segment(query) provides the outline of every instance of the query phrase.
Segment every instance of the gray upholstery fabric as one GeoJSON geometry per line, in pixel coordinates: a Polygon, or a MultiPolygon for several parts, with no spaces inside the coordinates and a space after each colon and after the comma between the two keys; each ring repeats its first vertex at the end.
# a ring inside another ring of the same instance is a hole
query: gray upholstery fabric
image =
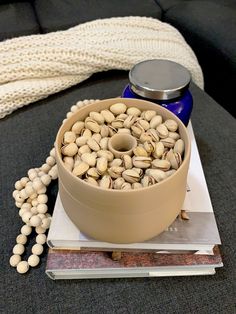
{"type": "Polygon", "coordinates": [[[161,10],[154,0],[112,0],[114,1],[106,0],[66,0],[68,1],[60,0],[35,0],[35,9],[43,32],[48,32],[66,29],[73,26],[89,21],[101,18],[119,17],[126,16],[146,16],[161,19],[161,10]]]}
{"type": "MultiPolygon", "coordinates": [[[[0,267],[1,271],[0,282],[0,313],[100,313],[199,313],[204,314],[215,313],[224,313],[231,314],[235,313],[236,252],[235,245],[235,215],[236,209],[235,202],[236,188],[235,165],[234,161],[236,153],[236,120],[206,94],[193,85],[194,108],[192,116],[192,121],[220,233],[223,244],[222,249],[224,268],[218,270],[215,276],[158,278],[58,281],[52,281],[44,274],[46,255],[46,249],[39,266],[24,275],[17,274],[15,269],[11,268],[8,263],[13,245],[22,225],[11,195],[15,181],[24,176],[29,168],[40,166],[44,161],[54,141],[58,129],[66,113],[75,102],[87,98],[106,98],[118,96],[127,82],[127,73],[123,72],[112,71],[104,74],[98,74],[83,83],[64,92],[57,94],[37,103],[21,109],[0,121],[0,194],[1,205],[0,224],[1,241],[0,252],[1,260],[0,267]]],[[[57,189],[57,182],[50,187],[48,193],[50,200],[50,211],[52,211],[57,189]]],[[[26,255],[31,254],[29,248],[26,255]]]]}

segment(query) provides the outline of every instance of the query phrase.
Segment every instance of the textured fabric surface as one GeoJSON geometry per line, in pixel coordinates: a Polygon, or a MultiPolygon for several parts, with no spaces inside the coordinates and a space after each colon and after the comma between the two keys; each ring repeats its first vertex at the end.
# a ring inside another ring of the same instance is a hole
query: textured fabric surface
{"type": "Polygon", "coordinates": [[[66,31],[57,32],[44,35],[37,35],[9,40],[0,44],[0,118],[23,106],[74,85],[88,78],[94,73],[114,69],[128,70],[139,61],[158,58],[167,59],[177,62],[188,68],[192,75],[192,80],[201,87],[203,87],[202,71],[193,52],[176,29],[169,25],[152,18],[140,17],[123,17],[97,20],[79,25],[66,31]]]}
{"type": "MultiPolygon", "coordinates": [[[[33,106],[24,107],[0,121],[0,197],[1,203],[0,226],[1,241],[0,312],[4,313],[87,313],[168,313],[235,314],[236,255],[235,242],[235,196],[236,182],[234,157],[236,153],[236,127],[235,120],[221,107],[196,86],[192,87],[194,102],[192,121],[219,229],[223,245],[221,250],[223,256],[224,268],[218,270],[215,276],[156,278],[58,281],[52,281],[44,275],[46,255],[44,252],[40,266],[25,275],[19,275],[8,263],[12,248],[22,223],[11,195],[15,181],[24,176],[30,167],[36,167],[43,163],[54,141],[58,129],[66,113],[76,101],[88,98],[108,98],[120,95],[127,82],[127,73],[113,71],[102,74],[98,74],[77,86],[52,96],[45,100],[38,102],[33,106]]],[[[57,188],[55,183],[48,191],[50,201],[49,205],[51,213],[54,204],[57,188]]]]}
{"type": "Polygon", "coordinates": [[[42,30],[45,33],[54,31],[63,30],[76,25],[93,20],[101,18],[119,17],[128,16],[146,16],[161,19],[161,10],[154,0],[111,0],[66,0],[68,1],[60,0],[35,0],[34,4],[36,13],[42,30]]]}
{"type": "Polygon", "coordinates": [[[31,3],[26,1],[25,2],[4,4],[0,0],[0,41],[2,41],[14,37],[24,36],[25,35],[36,34],[40,32],[39,28],[39,24],[37,22],[34,12],[34,10],[31,3]]]}
{"type": "Polygon", "coordinates": [[[181,1],[169,9],[163,16],[163,20],[169,23],[177,28],[194,51],[203,70],[205,83],[205,90],[211,95],[224,107],[232,114],[235,112],[235,97],[234,88],[236,80],[236,1],[233,8],[230,1],[181,1]]]}

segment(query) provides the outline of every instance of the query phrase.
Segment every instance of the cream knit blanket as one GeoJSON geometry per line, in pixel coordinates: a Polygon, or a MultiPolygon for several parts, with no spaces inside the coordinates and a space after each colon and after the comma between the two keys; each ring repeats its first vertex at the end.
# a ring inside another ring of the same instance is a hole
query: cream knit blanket
{"type": "Polygon", "coordinates": [[[193,52],[181,35],[174,27],[153,18],[139,17],[126,17],[97,20],[77,26],[65,31],[60,31],[43,35],[35,35],[16,38],[0,43],[0,119],[19,108],[79,83],[90,77],[93,73],[113,69],[121,69],[128,70],[136,63],[143,60],[158,58],[167,59],[178,62],[190,70],[193,80],[199,87],[203,88],[203,77],[201,69],[193,52]]]}

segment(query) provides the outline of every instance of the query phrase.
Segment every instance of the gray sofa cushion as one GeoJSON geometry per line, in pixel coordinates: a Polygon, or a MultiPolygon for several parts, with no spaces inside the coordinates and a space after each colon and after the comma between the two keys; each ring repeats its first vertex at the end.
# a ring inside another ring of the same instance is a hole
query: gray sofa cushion
{"type": "Polygon", "coordinates": [[[66,29],[82,23],[100,18],[118,17],[127,16],[151,16],[155,18],[161,19],[161,10],[154,0],[112,0],[71,0],[35,0],[35,9],[43,32],[48,32],[66,29]]]}
{"type": "Polygon", "coordinates": [[[10,38],[38,33],[41,32],[35,16],[34,9],[31,3],[26,1],[24,2],[20,2],[5,4],[0,3],[0,41],[10,38]]]}

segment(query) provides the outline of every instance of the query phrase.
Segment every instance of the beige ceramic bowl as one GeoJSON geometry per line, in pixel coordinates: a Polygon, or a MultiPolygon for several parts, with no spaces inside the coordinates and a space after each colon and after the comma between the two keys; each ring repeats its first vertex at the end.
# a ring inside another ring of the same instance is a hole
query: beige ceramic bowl
{"type": "Polygon", "coordinates": [[[97,240],[115,243],[128,243],[144,241],[157,235],[166,229],[175,219],[179,213],[183,204],[186,192],[187,176],[190,158],[190,142],[186,127],[174,114],[162,107],[147,101],[133,99],[115,98],[101,101],[84,107],[79,110],[62,125],[58,132],[55,144],[59,178],[59,192],[65,211],[79,230],[97,240]],[[164,119],[173,119],[178,122],[180,134],[185,143],[185,153],[183,162],[179,169],[171,176],[164,181],[148,187],[136,190],[123,190],[104,189],[92,185],[75,176],[65,168],[62,161],[60,149],[64,133],[69,130],[74,123],[79,120],[83,120],[88,115],[90,111],[100,111],[109,107],[116,102],[123,102],[129,107],[134,106],[142,110],[151,109],[162,115],[164,119]]]}

